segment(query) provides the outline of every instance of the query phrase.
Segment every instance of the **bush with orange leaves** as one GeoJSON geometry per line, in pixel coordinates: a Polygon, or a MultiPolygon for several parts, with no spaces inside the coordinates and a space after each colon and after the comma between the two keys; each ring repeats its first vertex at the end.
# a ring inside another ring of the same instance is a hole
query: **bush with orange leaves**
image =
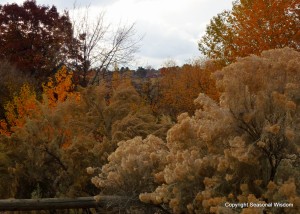
{"type": "MultiPolygon", "coordinates": [[[[40,110],[38,106],[39,101],[33,88],[28,84],[24,84],[21,88],[18,94],[14,96],[12,100],[7,103],[4,107],[5,111],[5,120],[0,120],[0,134],[10,135],[15,129],[24,125],[27,119],[37,115],[40,110]]],[[[68,99],[74,98],[78,101],[80,98],[79,93],[75,91],[75,86],[72,80],[73,75],[71,71],[68,71],[66,67],[64,66],[55,74],[55,78],[49,78],[49,81],[43,85],[43,103],[48,106],[53,108],[59,103],[66,101],[68,99]]]]}
{"type": "Polygon", "coordinates": [[[74,97],[79,100],[79,95],[75,90],[75,85],[72,80],[73,76],[73,72],[68,70],[66,66],[64,66],[55,74],[54,78],[50,77],[48,82],[45,84],[43,84],[43,92],[45,96],[45,99],[47,99],[48,105],[52,107],[56,106],[58,102],[62,102],[66,100],[67,98],[74,97]]]}
{"type": "Polygon", "coordinates": [[[32,87],[31,88],[28,84],[24,84],[21,88],[19,94],[14,96],[12,100],[5,105],[4,109],[6,110],[5,114],[6,120],[0,120],[0,134],[10,135],[16,127],[23,127],[28,117],[30,117],[38,113],[38,111],[36,95],[32,87]]]}
{"type": "Polygon", "coordinates": [[[109,187],[116,187],[120,190],[114,193],[124,195],[139,192],[139,200],[150,205],[162,207],[164,211],[174,213],[260,213],[264,212],[275,213],[299,213],[300,173],[299,167],[300,159],[299,131],[300,77],[300,53],[287,48],[263,52],[261,57],[254,56],[246,57],[216,73],[217,85],[223,90],[219,103],[202,93],[195,101],[200,107],[192,117],[186,113],[179,115],[177,123],[168,131],[166,147],[161,147],[160,152],[165,154],[159,162],[149,165],[151,149],[155,144],[146,139],[144,144],[141,139],[136,139],[119,144],[119,148],[110,155],[109,163],[103,166],[100,174],[93,179],[94,183],[104,192],[109,187]],[[248,202],[264,203],[269,202],[288,202],[293,204],[293,208],[244,208],[232,209],[224,206],[225,202],[239,203],[248,202]],[[147,190],[147,181],[152,190],[155,186],[154,192],[147,190]]]}
{"type": "Polygon", "coordinates": [[[198,61],[195,61],[191,64],[186,64],[181,67],[175,66],[163,68],[161,70],[161,74],[162,76],[159,82],[159,91],[160,95],[156,102],[152,105],[156,105],[156,112],[162,114],[170,115],[174,120],[180,114],[186,112],[192,115],[196,108],[193,101],[196,99],[199,93],[204,93],[213,99],[218,101],[219,93],[215,84],[215,80],[211,78],[211,75],[217,68],[216,64],[215,66],[209,61],[202,63],[198,61]]]}

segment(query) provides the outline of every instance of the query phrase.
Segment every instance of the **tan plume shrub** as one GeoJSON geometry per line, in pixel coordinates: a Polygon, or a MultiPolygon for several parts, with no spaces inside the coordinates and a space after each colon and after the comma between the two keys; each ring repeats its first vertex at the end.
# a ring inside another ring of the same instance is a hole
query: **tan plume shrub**
{"type": "MultiPolygon", "coordinates": [[[[169,130],[167,142],[170,152],[168,156],[169,162],[162,173],[165,179],[164,183],[151,193],[142,194],[142,200],[149,203],[158,195],[163,195],[163,203],[168,203],[174,213],[186,212],[195,213],[211,212],[220,213],[225,212],[223,208],[225,201],[242,202],[255,202],[257,197],[261,202],[273,200],[271,195],[263,195],[267,191],[269,182],[289,181],[293,191],[288,189],[288,185],[283,185],[281,192],[289,192],[296,197],[279,196],[276,201],[285,200],[292,203],[297,202],[299,193],[299,167],[298,163],[299,157],[299,136],[295,130],[299,130],[299,106],[298,108],[300,93],[299,89],[300,71],[300,53],[287,48],[263,52],[261,57],[253,56],[242,59],[216,73],[218,87],[222,88],[222,92],[219,105],[213,102],[201,93],[196,101],[201,105],[202,109],[196,111],[194,117],[189,117],[185,114],[180,116],[177,124],[169,130]]],[[[296,203],[294,208],[272,210],[273,213],[290,212],[297,212],[296,203]]],[[[243,213],[261,213],[263,209],[242,209],[243,213]]]]}
{"type": "MultiPolygon", "coordinates": [[[[108,107],[105,109],[104,116],[107,122],[107,127],[111,127],[113,123],[125,117],[130,113],[134,113],[138,111],[145,106],[143,105],[141,97],[139,95],[133,87],[133,86],[126,84],[121,84],[114,92],[112,98],[110,99],[110,103],[108,107]]],[[[108,129],[111,131],[111,128],[108,129]]]]}
{"type": "Polygon", "coordinates": [[[203,94],[200,94],[196,102],[202,106],[202,110],[197,110],[194,116],[190,117],[186,114],[181,114],[178,118],[178,123],[173,126],[168,132],[167,139],[167,145],[169,149],[169,153],[167,156],[167,164],[162,172],[156,173],[163,178],[164,184],[158,186],[154,192],[150,193],[142,193],[139,198],[144,202],[158,204],[162,203],[167,204],[174,213],[189,212],[193,212],[199,208],[208,212],[221,203],[225,201],[226,197],[216,195],[213,190],[215,186],[223,183],[221,175],[229,169],[229,164],[222,152],[226,147],[224,140],[229,137],[232,132],[233,126],[228,109],[218,107],[217,103],[203,94]],[[221,134],[225,139],[217,137],[221,134]]]}
{"type": "Polygon", "coordinates": [[[160,178],[155,191],[140,194],[140,200],[146,203],[167,206],[172,213],[233,213],[232,209],[223,207],[225,202],[241,203],[246,202],[260,203],[284,201],[288,203],[295,203],[293,208],[239,208],[235,211],[242,213],[297,213],[299,198],[299,121],[299,106],[300,93],[299,89],[300,71],[300,53],[286,48],[263,52],[261,57],[255,56],[246,57],[216,73],[217,85],[223,90],[219,104],[201,93],[196,101],[201,106],[192,117],[185,113],[178,117],[178,122],[168,131],[167,138],[168,153],[164,169],[154,175],[160,178]]]}
{"type": "Polygon", "coordinates": [[[150,106],[144,103],[143,99],[139,95],[132,85],[125,84],[120,84],[114,92],[109,105],[105,109],[103,113],[107,131],[111,138],[112,142],[116,143],[122,140],[128,140],[133,138],[136,136],[140,136],[144,138],[148,135],[151,134],[164,138],[166,135],[165,129],[166,131],[171,125],[171,121],[167,122],[159,121],[152,113],[150,106]]]}
{"type": "Polygon", "coordinates": [[[136,136],[140,136],[144,138],[148,136],[150,134],[152,134],[156,136],[164,138],[166,135],[166,131],[171,125],[171,123],[166,124],[162,124],[157,121],[157,118],[152,115],[149,111],[142,110],[134,113],[130,113],[125,117],[121,120],[117,120],[112,126],[112,141],[114,142],[118,142],[122,140],[128,140],[133,138],[136,136]]]}
{"type": "Polygon", "coordinates": [[[99,174],[92,178],[92,183],[100,189],[102,194],[109,194],[107,195],[115,194],[128,197],[127,198],[125,210],[129,208],[131,204],[130,199],[133,201],[138,199],[140,193],[152,191],[157,187],[156,182],[159,182],[159,178],[156,178],[155,175],[158,171],[162,170],[166,161],[167,149],[165,143],[160,139],[150,134],[145,140],[140,137],[136,137],[130,140],[118,142],[118,147],[108,158],[108,163],[103,166],[99,174]]]}

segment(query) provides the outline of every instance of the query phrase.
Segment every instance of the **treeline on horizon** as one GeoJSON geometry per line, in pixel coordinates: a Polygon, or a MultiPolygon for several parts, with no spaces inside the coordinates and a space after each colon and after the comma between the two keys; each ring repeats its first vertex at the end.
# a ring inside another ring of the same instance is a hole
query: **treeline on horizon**
{"type": "Polygon", "coordinates": [[[119,66],[132,61],[138,46],[134,25],[124,26],[114,29],[105,24],[103,12],[92,25],[88,20],[88,12],[78,15],[78,21],[71,21],[67,10],[60,15],[55,6],[37,5],[35,1],[29,0],[20,5],[13,3],[0,6],[0,198],[25,198],[78,197],[106,195],[124,196],[125,200],[116,207],[107,207],[105,213],[275,213],[300,213],[300,207],[300,66],[300,0],[234,0],[231,11],[223,11],[212,18],[198,44],[200,52],[208,59],[178,66],[170,62],[158,70],[140,67],[135,71],[119,66]],[[224,203],[261,203],[280,202],[293,204],[293,207],[249,207],[233,209],[225,206],[224,203]]]}

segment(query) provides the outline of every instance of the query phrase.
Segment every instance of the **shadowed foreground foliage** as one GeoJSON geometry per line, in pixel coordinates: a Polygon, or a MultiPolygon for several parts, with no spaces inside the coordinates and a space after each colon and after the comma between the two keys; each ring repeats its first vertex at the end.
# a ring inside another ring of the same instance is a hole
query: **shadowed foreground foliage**
{"type": "MultiPolygon", "coordinates": [[[[107,156],[115,150],[118,141],[129,139],[137,135],[145,137],[151,133],[163,138],[170,124],[158,122],[151,114],[150,108],[143,104],[138,94],[131,85],[120,86],[114,93],[109,106],[105,101],[105,89],[98,87],[89,87],[77,93],[77,97],[71,96],[65,101],[57,103],[54,108],[47,97],[41,102],[33,99],[35,114],[29,114],[22,120],[22,124],[13,128],[8,136],[1,135],[1,171],[1,198],[10,197],[23,198],[40,197],[83,196],[96,194],[95,190],[85,169],[89,166],[107,163],[107,156]]],[[[16,120],[20,121],[17,116],[16,120]]]]}

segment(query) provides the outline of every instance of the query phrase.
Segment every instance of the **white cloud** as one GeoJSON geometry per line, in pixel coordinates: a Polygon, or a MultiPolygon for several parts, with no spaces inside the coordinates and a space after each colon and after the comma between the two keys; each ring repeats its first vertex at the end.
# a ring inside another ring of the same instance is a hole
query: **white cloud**
{"type": "Polygon", "coordinates": [[[190,58],[200,55],[197,42],[204,33],[206,26],[211,18],[218,13],[231,8],[231,1],[217,0],[132,0],[120,0],[106,6],[107,16],[110,20],[120,20],[120,18],[126,21],[136,21],[137,31],[141,34],[145,34],[140,53],[138,55],[141,60],[141,64],[146,61],[146,63],[158,68],[167,59],[175,59],[180,65],[190,58]]]}

